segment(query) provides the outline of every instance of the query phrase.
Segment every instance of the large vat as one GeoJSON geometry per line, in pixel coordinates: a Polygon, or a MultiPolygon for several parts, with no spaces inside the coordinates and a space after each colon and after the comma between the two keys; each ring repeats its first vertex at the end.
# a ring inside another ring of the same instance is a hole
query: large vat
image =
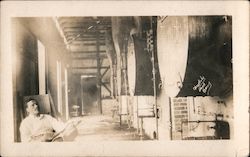
{"type": "Polygon", "coordinates": [[[224,97],[229,96],[232,92],[232,50],[231,46],[232,42],[232,20],[230,16],[170,16],[165,18],[162,20],[158,20],[157,33],[157,39],[158,59],[160,68],[160,72],[163,84],[163,88],[166,89],[166,93],[171,97],[202,96],[215,96],[224,97]]]}

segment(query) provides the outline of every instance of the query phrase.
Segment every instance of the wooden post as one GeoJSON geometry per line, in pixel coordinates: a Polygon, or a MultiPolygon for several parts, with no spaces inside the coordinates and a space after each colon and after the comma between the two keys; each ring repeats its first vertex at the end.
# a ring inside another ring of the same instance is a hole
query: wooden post
{"type": "Polygon", "coordinates": [[[98,103],[98,107],[99,107],[100,114],[102,114],[102,104],[101,85],[102,87],[101,80],[102,82],[101,69],[100,54],[100,47],[99,36],[99,32],[97,32],[96,37],[96,50],[97,48],[96,52],[97,66],[97,81],[98,95],[97,99],[98,103]]]}

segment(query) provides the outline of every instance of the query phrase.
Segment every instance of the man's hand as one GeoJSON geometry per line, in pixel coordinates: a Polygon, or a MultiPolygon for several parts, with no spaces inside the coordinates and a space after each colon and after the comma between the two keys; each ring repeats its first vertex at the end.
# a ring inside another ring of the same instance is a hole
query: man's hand
{"type": "Polygon", "coordinates": [[[31,136],[32,140],[33,141],[48,142],[50,142],[52,140],[54,133],[55,132],[50,132],[52,131],[48,132],[44,132],[36,135],[31,136]]]}

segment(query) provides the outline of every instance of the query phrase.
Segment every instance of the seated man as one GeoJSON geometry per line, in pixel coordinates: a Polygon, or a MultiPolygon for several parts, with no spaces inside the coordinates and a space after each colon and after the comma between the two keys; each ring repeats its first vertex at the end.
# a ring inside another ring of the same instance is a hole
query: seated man
{"type": "MultiPolygon", "coordinates": [[[[26,103],[26,110],[28,114],[28,116],[22,121],[20,126],[21,140],[23,142],[36,142],[34,141],[41,142],[47,142],[54,141],[54,139],[60,139],[59,141],[63,140],[64,133],[68,125],[64,124],[64,123],[57,120],[51,116],[50,115],[42,114],[39,113],[39,108],[38,104],[35,100],[31,100],[26,103]],[[57,138],[60,137],[62,138],[57,138]]],[[[72,129],[72,124],[74,127],[74,124],[70,123],[71,125],[71,131],[72,129]]]]}

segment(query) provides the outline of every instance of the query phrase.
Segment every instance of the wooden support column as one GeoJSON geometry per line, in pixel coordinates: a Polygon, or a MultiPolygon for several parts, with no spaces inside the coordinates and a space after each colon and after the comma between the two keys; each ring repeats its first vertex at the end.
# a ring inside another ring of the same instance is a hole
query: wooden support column
{"type": "Polygon", "coordinates": [[[102,79],[104,76],[110,68],[109,66],[108,69],[107,67],[101,76],[102,79]]]}
{"type": "Polygon", "coordinates": [[[96,51],[97,67],[97,83],[98,93],[97,100],[100,113],[101,115],[102,113],[102,100],[101,96],[102,98],[101,91],[102,82],[101,67],[100,52],[100,46],[99,37],[100,39],[99,31],[96,35],[96,51]]]}
{"type": "MultiPolygon", "coordinates": [[[[104,82],[102,82],[102,85],[110,94],[111,97],[111,91],[108,87],[104,82]]],[[[108,81],[108,83],[109,83],[109,82],[108,81]]]]}

